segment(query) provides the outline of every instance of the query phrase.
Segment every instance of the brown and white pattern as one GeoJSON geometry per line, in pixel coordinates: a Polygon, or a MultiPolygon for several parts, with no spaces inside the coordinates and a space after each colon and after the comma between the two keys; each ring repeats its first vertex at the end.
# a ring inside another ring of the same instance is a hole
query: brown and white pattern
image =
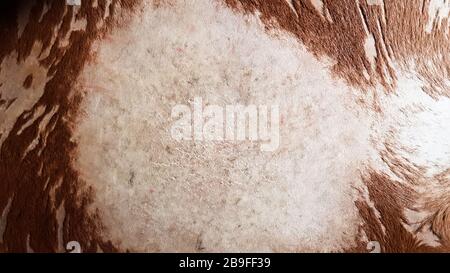
{"type": "Polygon", "coordinates": [[[65,252],[68,241],[78,241],[83,252],[119,251],[175,252],[367,252],[367,242],[378,241],[383,252],[450,252],[450,0],[147,0],[81,0],[81,6],[67,4],[63,0],[31,1],[2,1],[0,22],[0,183],[0,252],[65,252]],[[171,136],[171,109],[178,104],[188,104],[199,96],[205,105],[252,104],[260,105],[277,104],[280,110],[280,145],[275,152],[263,152],[250,142],[175,141],[171,136]]]}

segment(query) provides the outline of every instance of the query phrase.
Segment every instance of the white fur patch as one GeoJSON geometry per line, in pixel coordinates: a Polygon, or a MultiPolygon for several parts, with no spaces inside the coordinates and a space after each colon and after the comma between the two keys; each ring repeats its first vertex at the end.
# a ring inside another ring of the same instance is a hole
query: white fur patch
{"type": "Polygon", "coordinates": [[[237,15],[228,9],[203,0],[194,5],[180,2],[173,7],[154,9],[148,6],[129,28],[116,31],[108,41],[98,43],[98,60],[84,70],[80,84],[87,91],[82,108],[85,112],[76,131],[79,153],[76,165],[85,181],[96,190],[96,199],[92,209],[99,208],[111,238],[125,248],[150,251],[252,251],[337,250],[352,243],[359,224],[353,201],[353,187],[359,180],[359,166],[367,158],[369,124],[363,120],[365,115],[357,110],[352,96],[355,92],[329,75],[326,68],[287,34],[277,38],[269,37],[259,19],[237,15]],[[272,153],[262,153],[249,142],[234,143],[177,142],[170,138],[171,108],[177,104],[187,104],[195,97],[201,97],[205,103],[221,105],[232,104],[279,104],[282,118],[279,149],[272,153]]]}

